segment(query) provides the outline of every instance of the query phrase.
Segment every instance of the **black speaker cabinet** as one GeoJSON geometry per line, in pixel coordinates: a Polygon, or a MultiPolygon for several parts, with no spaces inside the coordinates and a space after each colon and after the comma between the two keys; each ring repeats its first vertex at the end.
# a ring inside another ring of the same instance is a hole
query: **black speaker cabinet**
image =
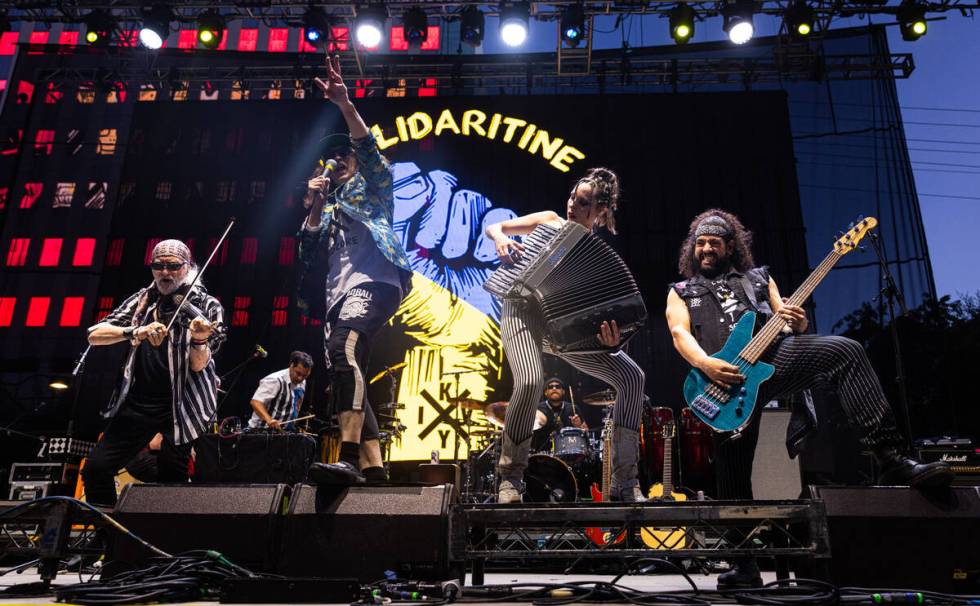
{"type": "Polygon", "coordinates": [[[977,594],[980,589],[980,487],[953,487],[941,490],[921,491],[904,487],[843,487],[809,486],[811,497],[822,499],[826,507],[832,556],[830,567],[833,579],[838,585],[883,588],[922,589],[945,592],[977,594]]]}
{"type": "Polygon", "coordinates": [[[308,470],[316,455],[317,442],[312,436],[292,433],[275,433],[265,432],[246,433],[233,437],[225,437],[214,434],[207,434],[196,441],[195,446],[196,453],[194,482],[207,483],[239,483],[252,482],[268,484],[282,483],[295,484],[306,480],[308,470]]]}
{"type": "MultiPolygon", "coordinates": [[[[189,550],[201,549],[218,551],[235,563],[256,571],[272,571],[276,564],[284,503],[290,486],[282,484],[165,485],[161,484],[129,484],[123,491],[113,512],[115,518],[134,533],[150,543],[174,555],[189,550]]],[[[113,563],[104,574],[113,575],[142,565],[155,554],[134,540],[118,532],[110,532],[106,560],[113,563]]]]}
{"type": "Polygon", "coordinates": [[[417,580],[442,581],[462,577],[461,567],[450,559],[451,513],[458,496],[453,485],[423,486],[419,485],[361,486],[338,488],[297,485],[293,491],[284,525],[279,573],[287,576],[310,577],[354,577],[365,583],[385,578],[385,571],[394,571],[399,577],[417,580]]]}

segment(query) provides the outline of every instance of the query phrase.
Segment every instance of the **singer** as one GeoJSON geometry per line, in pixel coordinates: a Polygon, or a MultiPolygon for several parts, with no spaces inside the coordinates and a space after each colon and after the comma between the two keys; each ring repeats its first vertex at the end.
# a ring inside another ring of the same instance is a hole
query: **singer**
{"type": "Polygon", "coordinates": [[[380,451],[378,422],[367,400],[366,375],[372,338],[394,313],[411,286],[411,269],[401,242],[392,229],[394,207],[393,178],[387,160],[380,154],[375,140],[349,98],[337,55],[327,60],[327,80],[315,79],[316,85],[341,112],[351,135],[333,134],[322,140],[322,173],[309,180],[305,202],[310,211],[299,233],[299,257],[302,268],[298,299],[300,308],[310,317],[323,320],[327,368],[332,376],[334,407],[338,414],[341,434],[340,462],[333,464],[314,464],[309,473],[312,480],[323,483],[350,483],[386,480],[380,451]]]}
{"type": "MultiPolygon", "coordinates": [[[[254,429],[269,428],[276,430],[294,430],[292,420],[298,418],[303,405],[306,388],[306,380],[310,374],[313,366],[313,361],[310,355],[301,351],[295,351],[290,354],[288,367],[268,375],[262,379],[250,402],[253,412],[249,422],[249,427],[254,429]]],[[[265,352],[259,348],[257,354],[265,352]]]]}
{"type": "Polygon", "coordinates": [[[93,347],[128,342],[129,348],[116,390],[102,416],[112,418],[82,471],[87,500],[97,505],[114,506],[116,499],[114,476],[159,432],[164,435],[158,462],[159,482],[186,482],[189,453],[194,440],[205,432],[208,421],[216,413],[218,380],[212,355],[224,339],[222,305],[213,297],[209,296],[200,281],[188,292],[198,270],[188,247],[182,241],[170,239],[157,243],[152,252],[152,283],[131,296],[101,322],[88,329],[88,340],[93,347]],[[166,327],[184,297],[189,299],[169,333],[166,327]]]}

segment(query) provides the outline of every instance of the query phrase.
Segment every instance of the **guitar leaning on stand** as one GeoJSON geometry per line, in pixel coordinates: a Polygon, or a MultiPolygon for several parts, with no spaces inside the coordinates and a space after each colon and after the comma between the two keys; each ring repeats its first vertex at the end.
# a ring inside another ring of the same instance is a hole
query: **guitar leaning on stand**
{"type": "MultiPolygon", "coordinates": [[[[610,415],[605,421],[602,432],[603,446],[603,458],[602,485],[601,492],[597,484],[592,484],[591,489],[592,498],[594,503],[603,502],[603,495],[611,494],[613,432],[614,432],[613,420],[610,415]]],[[[622,532],[613,541],[611,532],[609,528],[589,527],[585,532],[587,537],[596,545],[601,547],[612,544],[619,544],[625,540],[626,532],[622,532]]]]}
{"type": "MultiPolygon", "coordinates": [[[[718,432],[738,432],[751,420],[760,386],[774,374],[774,366],[759,360],[786,325],[785,319],[778,315],[773,315],[756,335],[752,336],[757,313],[749,311],[743,314],[722,349],[711,357],[723,360],[737,367],[744,380],[741,384],[726,389],[714,383],[700,370],[692,368],[684,384],[684,397],[691,410],[705,423],[718,432]]],[[[787,305],[801,306],[841,258],[855,248],[868,231],[877,226],[877,219],[868,217],[861,220],[834,243],[834,248],[788,300],[787,305]]]]}
{"type": "MultiPolygon", "coordinates": [[[[672,462],[672,442],[676,432],[673,420],[666,422],[662,429],[662,436],[664,440],[664,455],[663,482],[652,485],[647,496],[652,500],[664,502],[683,501],[687,500],[687,496],[682,493],[674,492],[672,462]]],[[[640,533],[641,539],[646,546],[655,549],[683,549],[686,542],[686,529],[682,527],[675,528],[668,530],[658,530],[652,527],[643,527],[640,533]]]]}

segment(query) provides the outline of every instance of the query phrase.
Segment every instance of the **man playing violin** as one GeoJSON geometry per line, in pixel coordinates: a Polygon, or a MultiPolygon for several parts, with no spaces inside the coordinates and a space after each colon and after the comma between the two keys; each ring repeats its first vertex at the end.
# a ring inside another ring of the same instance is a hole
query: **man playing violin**
{"type": "Polygon", "coordinates": [[[134,457],[157,432],[164,434],[158,464],[159,482],[186,482],[188,459],[193,441],[206,431],[206,426],[216,413],[218,380],[212,355],[224,340],[223,311],[220,301],[208,295],[200,281],[190,289],[198,270],[188,247],[178,239],[160,241],[153,249],[151,259],[152,283],[129,297],[101,322],[88,329],[88,340],[93,347],[127,342],[129,347],[116,390],[101,415],[111,420],[82,471],[87,500],[92,503],[110,506],[116,502],[114,478],[119,469],[134,457]],[[171,328],[167,329],[185,296],[186,300],[171,328]]]}

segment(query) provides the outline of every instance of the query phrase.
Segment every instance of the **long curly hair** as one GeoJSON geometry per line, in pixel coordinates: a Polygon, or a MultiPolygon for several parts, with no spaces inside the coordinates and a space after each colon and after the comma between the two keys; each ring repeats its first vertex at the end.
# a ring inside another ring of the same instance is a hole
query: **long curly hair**
{"type": "Polygon", "coordinates": [[[728,240],[731,253],[729,260],[733,268],[738,271],[743,272],[754,267],[755,263],[751,250],[753,237],[752,232],[745,228],[737,216],[720,209],[714,208],[705,211],[696,216],[690,224],[687,235],[680,248],[678,267],[679,273],[686,278],[691,278],[699,273],[699,264],[694,256],[696,238],[695,233],[698,226],[708,216],[719,216],[730,226],[734,233],[728,240]]]}
{"type": "Polygon", "coordinates": [[[573,192],[580,184],[587,183],[593,188],[593,199],[600,209],[600,213],[596,220],[596,225],[603,226],[613,234],[617,233],[615,223],[615,212],[618,208],[618,203],[621,191],[618,176],[610,169],[602,167],[594,167],[588,169],[584,175],[572,187],[573,192]]]}

